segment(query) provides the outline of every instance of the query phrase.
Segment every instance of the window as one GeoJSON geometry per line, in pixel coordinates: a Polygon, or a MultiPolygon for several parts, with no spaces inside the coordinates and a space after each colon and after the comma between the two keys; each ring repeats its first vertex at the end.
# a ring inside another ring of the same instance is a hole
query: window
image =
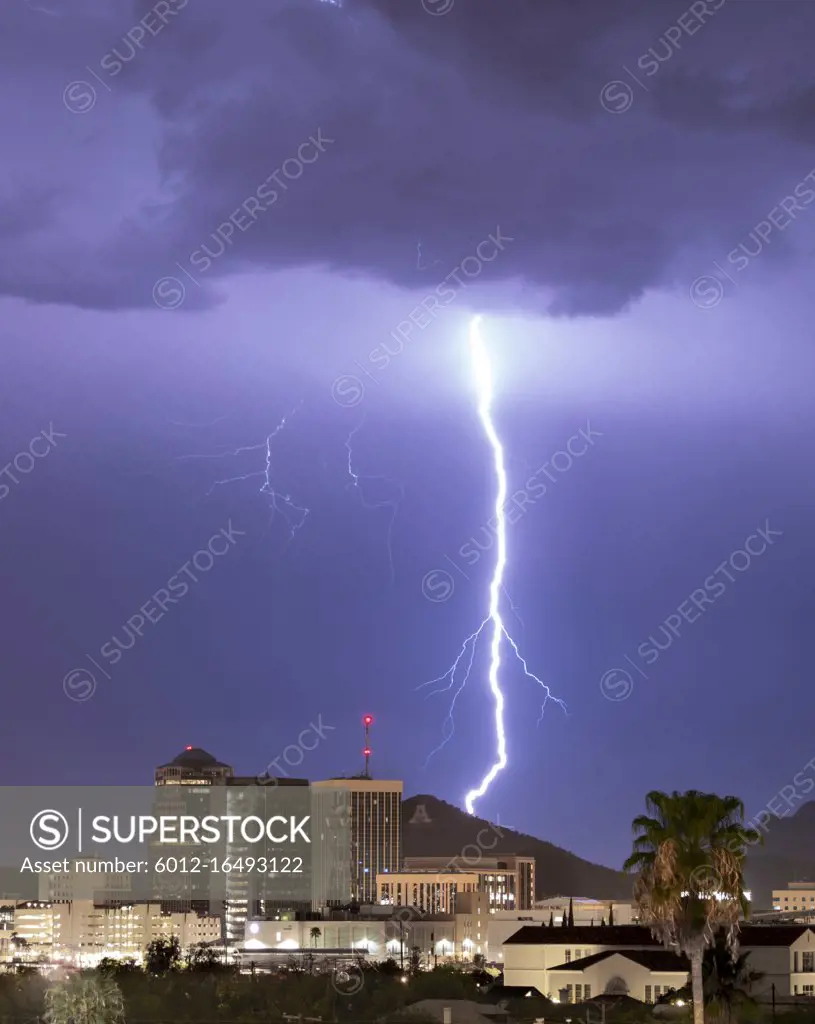
{"type": "Polygon", "coordinates": [[[575,984],[575,1001],[582,1001],[582,984],[575,984]]]}
{"type": "Polygon", "coordinates": [[[571,1004],[572,1000],[572,985],[566,985],[566,1002],[571,1004]]]}
{"type": "Polygon", "coordinates": [[[806,996],[812,997],[815,990],[815,986],[810,984],[808,985],[802,985],[802,992],[805,997],[806,996]]]}
{"type": "Polygon", "coordinates": [[[649,985],[645,985],[645,1003],[652,1003],[652,987],[649,985]]]}
{"type": "Polygon", "coordinates": [[[659,999],[661,992],[661,987],[657,985],[658,986],[654,986],[654,1000],[659,999]]]}
{"type": "Polygon", "coordinates": [[[565,949],[565,963],[570,963],[571,961],[571,950],[567,949],[566,951],[565,949]]]}
{"type": "Polygon", "coordinates": [[[805,973],[813,973],[815,970],[815,954],[812,952],[802,952],[802,971],[805,973]]]}
{"type": "Polygon", "coordinates": [[[584,999],[588,1001],[591,997],[591,986],[588,984],[584,984],[584,999]]]}

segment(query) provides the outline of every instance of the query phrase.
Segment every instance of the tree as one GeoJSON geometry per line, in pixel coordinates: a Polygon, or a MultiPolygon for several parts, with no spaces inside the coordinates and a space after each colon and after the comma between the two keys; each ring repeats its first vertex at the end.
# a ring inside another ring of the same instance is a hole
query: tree
{"type": "Polygon", "coordinates": [[[608,920],[609,926],[613,926],[614,922],[613,903],[609,903],[609,916],[608,920]]]}
{"type": "Polygon", "coordinates": [[[574,927],[573,901],[574,900],[570,897],[568,909],[568,927],[574,927]]]}
{"type": "Polygon", "coordinates": [[[322,933],[320,928],[315,926],[310,929],[310,934],[313,946],[316,946],[318,941],[320,938],[322,933]]]}
{"type": "Polygon", "coordinates": [[[124,1006],[121,990],[109,977],[101,976],[74,975],[65,982],[52,986],[46,991],[45,1000],[46,1011],[44,1017],[48,1024],[122,1024],[124,1020],[124,1006]]]}
{"type": "Polygon", "coordinates": [[[189,949],[185,958],[187,970],[195,972],[209,972],[225,970],[232,970],[229,966],[222,963],[216,950],[201,942],[196,946],[189,949]]]}
{"type": "Polygon", "coordinates": [[[561,926],[564,928],[568,926],[568,915],[566,910],[564,910],[562,915],[561,922],[561,926]]]}
{"type": "Polygon", "coordinates": [[[550,911],[549,927],[553,927],[554,925],[553,911],[550,911]]]}
{"type": "Polygon", "coordinates": [[[750,994],[751,985],[763,977],[763,973],[752,969],[748,963],[749,953],[738,954],[728,945],[726,933],[721,931],[716,934],[714,944],[706,950],[703,965],[703,984],[705,1001],[715,1017],[730,1024],[737,1008],[755,1003],[750,994]]]}
{"type": "Polygon", "coordinates": [[[141,974],[141,969],[133,958],[119,959],[111,957],[103,957],[98,963],[97,968],[100,974],[115,977],[123,975],[141,974]]]}
{"type": "Polygon", "coordinates": [[[168,938],[158,938],[150,942],[145,953],[145,968],[148,973],[156,975],[164,975],[178,968],[181,958],[181,951],[178,937],[172,936],[168,938]]]}
{"type": "Polygon", "coordinates": [[[412,946],[409,958],[409,972],[411,976],[417,975],[421,970],[422,963],[421,950],[419,946],[412,946]]]}
{"type": "Polygon", "coordinates": [[[703,977],[703,955],[718,928],[723,926],[728,944],[734,942],[740,915],[749,915],[749,902],[745,899],[743,873],[746,845],[761,841],[759,834],[745,827],[743,802],[732,796],[723,797],[691,790],[684,793],[652,791],[646,797],[646,814],[633,819],[632,827],[635,835],[632,854],[625,862],[624,869],[636,873],[634,893],[642,918],[665,945],[687,955],[691,964],[694,1024],[704,1024],[703,977]]]}

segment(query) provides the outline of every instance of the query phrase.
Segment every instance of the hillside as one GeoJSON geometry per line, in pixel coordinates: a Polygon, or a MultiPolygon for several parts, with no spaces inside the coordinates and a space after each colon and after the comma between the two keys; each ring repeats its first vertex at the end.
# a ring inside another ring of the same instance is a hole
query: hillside
{"type": "Polygon", "coordinates": [[[782,818],[773,817],[767,824],[764,844],[751,849],[746,863],[745,876],[747,884],[753,891],[753,906],[757,909],[770,909],[772,889],[784,888],[791,881],[815,881],[815,802],[808,802],[801,805],[795,813],[782,818]]]}
{"type": "MultiPolygon", "coordinates": [[[[587,861],[552,844],[470,815],[458,808],[431,795],[418,795],[403,801],[403,856],[435,856],[456,857],[470,844],[475,844],[481,831],[485,858],[501,853],[533,856],[536,861],[536,896],[566,895],[592,897],[604,899],[630,899],[632,894],[632,880],[622,873],[587,861]]],[[[475,865],[476,851],[471,846],[463,853],[475,865]]]]}

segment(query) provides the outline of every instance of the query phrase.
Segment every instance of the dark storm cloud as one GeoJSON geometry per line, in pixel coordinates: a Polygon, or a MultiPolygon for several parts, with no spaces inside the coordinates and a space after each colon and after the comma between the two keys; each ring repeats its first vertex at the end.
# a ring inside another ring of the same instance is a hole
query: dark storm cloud
{"type": "MultiPolygon", "coordinates": [[[[155,176],[113,223],[56,245],[46,262],[0,256],[0,286],[8,294],[102,308],[153,306],[156,282],[163,282],[157,303],[172,309],[173,276],[187,283],[188,307],[214,301],[213,284],[234,270],[317,265],[424,289],[454,268],[498,227],[514,241],[483,270],[483,281],[518,279],[528,282],[525,301],[555,313],[613,313],[652,288],[683,286],[736,244],[814,168],[810,106],[815,76],[808,49],[815,22],[814,5],[702,0],[662,4],[496,0],[359,0],[343,2],[243,0],[239,12],[210,0],[167,0],[99,18],[88,4],[86,15],[13,17],[3,50],[11,56],[36,39],[42,58],[27,75],[35,104],[56,104],[71,81],[82,78],[93,90],[92,109],[69,112],[87,99],[70,93],[60,116],[74,123],[37,143],[45,161],[87,129],[104,149],[106,132],[127,124],[129,144],[153,155],[155,176]],[[304,156],[307,141],[326,138],[326,144],[304,156]]],[[[791,231],[778,239],[774,252],[799,244],[791,231]]]]}

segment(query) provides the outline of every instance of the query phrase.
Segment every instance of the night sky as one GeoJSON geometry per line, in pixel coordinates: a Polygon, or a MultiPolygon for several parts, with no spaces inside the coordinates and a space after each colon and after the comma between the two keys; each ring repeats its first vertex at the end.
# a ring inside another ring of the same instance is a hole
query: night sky
{"type": "Polygon", "coordinates": [[[755,814],[812,759],[813,432],[815,189],[815,5],[797,2],[597,3],[581,0],[200,0],[126,4],[121,0],[8,0],[0,14],[0,115],[3,137],[0,269],[0,535],[3,603],[1,784],[151,783],[153,769],[191,743],[254,775],[294,744],[288,773],[313,779],[362,769],[362,714],[374,714],[372,772],[458,804],[493,763],[494,733],[484,645],[456,705],[456,732],[437,756],[450,696],[418,687],[445,672],[485,614],[494,557],[492,457],[477,415],[466,328],[478,311],[495,369],[495,420],[506,450],[511,493],[544,482],[508,525],[507,622],[529,666],[566,704],[540,710],[542,690],[508,659],[503,670],[510,761],[477,811],[613,867],[630,851],[630,823],[652,787],[735,792],[755,814]],[[582,429],[593,442],[579,458],[561,454],[582,429]],[[134,642],[125,623],[145,616],[134,642]]]}

